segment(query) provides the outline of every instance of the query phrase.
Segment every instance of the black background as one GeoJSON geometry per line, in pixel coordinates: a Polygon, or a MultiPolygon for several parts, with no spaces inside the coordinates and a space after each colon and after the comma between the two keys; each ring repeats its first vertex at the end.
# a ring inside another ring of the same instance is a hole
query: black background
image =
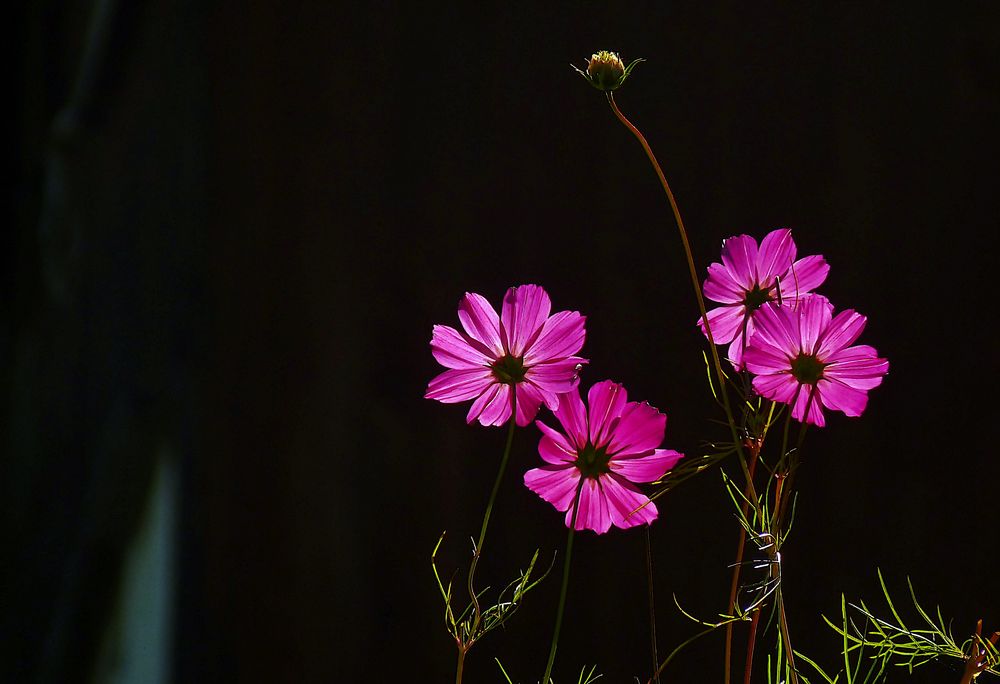
{"type": "MultiPolygon", "coordinates": [[[[836,616],[841,592],[878,604],[878,567],[903,605],[909,575],[926,606],[940,605],[961,639],[984,616],[987,629],[1000,629],[1000,586],[997,582],[996,313],[996,129],[1000,15],[989,2],[937,9],[917,4],[576,3],[531,8],[502,3],[460,5],[284,3],[150,3],[111,6],[106,39],[88,71],[88,3],[28,3],[11,21],[17,123],[8,131],[14,177],[4,252],[5,376],[3,663],[7,681],[83,681],[110,608],[121,556],[139,514],[158,446],[166,443],[184,473],[175,668],[176,681],[451,681],[455,654],[443,627],[428,556],[442,529],[441,568],[464,568],[501,451],[504,431],[464,424],[465,408],[422,400],[427,381],[440,370],[427,348],[433,323],[457,324],[455,305],[466,290],[497,301],[509,285],[539,282],[561,308],[588,315],[585,384],[610,377],[669,414],[666,444],[694,456],[704,439],[724,437],[705,380],[696,308],[670,210],[640,149],[594,90],[568,68],[601,48],[644,59],[617,99],[657,151],[681,206],[701,273],[727,236],[791,227],[801,255],[823,253],[833,268],[822,290],[837,305],[870,316],[863,339],[891,361],[891,372],[860,420],[836,415],[808,437],[795,525],[784,552],[785,588],[795,645],[835,671],[839,641],[818,616],[836,616]]],[[[579,535],[556,677],[562,683],[593,662],[610,682],[646,680],[650,662],[642,532],[579,535]]],[[[717,473],[709,473],[670,494],[653,529],[660,657],[698,629],[671,606],[671,596],[705,619],[724,609],[737,531],[717,473]]],[[[535,429],[519,431],[479,577],[493,586],[513,577],[537,546],[548,555],[565,543],[561,517],[518,481],[537,461],[535,429]]],[[[541,678],[558,590],[555,572],[509,622],[470,653],[466,682],[501,681],[493,656],[521,683],[541,678]]],[[[697,642],[671,665],[669,681],[720,680],[722,633],[697,642]]],[[[930,665],[910,681],[958,681],[958,671],[930,665]]]]}

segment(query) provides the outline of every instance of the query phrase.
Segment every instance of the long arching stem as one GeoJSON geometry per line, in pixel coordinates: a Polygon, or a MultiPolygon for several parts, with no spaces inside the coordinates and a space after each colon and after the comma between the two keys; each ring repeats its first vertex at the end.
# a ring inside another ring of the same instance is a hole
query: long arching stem
{"type": "Polygon", "coordinates": [[[733,441],[738,453],[740,464],[753,495],[753,501],[757,499],[749,473],[747,462],[736,428],[726,386],[726,378],[710,326],[704,301],[686,230],[675,198],[662,169],[645,137],[622,113],[616,103],[612,92],[608,91],[606,95],[613,112],[620,121],[637,139],[650,161],[670,204],[678,228],[698,306],[704,324],[724,409],[731,432],[733,441]]]}

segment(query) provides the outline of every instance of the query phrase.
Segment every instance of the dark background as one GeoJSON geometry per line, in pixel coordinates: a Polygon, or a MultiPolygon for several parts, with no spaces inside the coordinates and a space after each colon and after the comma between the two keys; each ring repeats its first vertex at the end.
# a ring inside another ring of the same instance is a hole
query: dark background
{"type": "MultiPolygon", "coordinates": [[[[920,4],[576,3],[529,10],[503,2],[476,5],[150,2],[25,2],[8,23],[15,125],[7,129],[13,179],[3,249],[4,336],[2,680],[85,682],[112,605],[124,552],[145,499],[158,446],[167,444],[183,473],[173,677],[177,681],[451,681],[455,664],[428,558],[439,533],[448,530],[440,567],[464,569],[502,448],[503,430],[464,425],[465,409],[422,400],[427,381],[440,370],[427,348],[433,323],[457,324],[455,304],[467,289],[497,302],[508,286],[532,281],[547,287],[555,307],[588,315],[585,384],[610,377],[670,414],[666,445],[696,456],[704,439],[723,437],[704,377],[696,309],[670,210],[640,149],[595,92],[568,68],[600,48],[645,58],[617,99],[660,155],[688,225],[696,261],[702,273],[728,235],[792,227],[801,254],[823,253],[833,267],[823,290],[835,304],[870,316],[864,338],[892,362],[891,373],[859,421],[838,415],[808,437],[795,525],[784,553],[785,588],[796,645],[835,671],[839,641],[818,617],[838,612],[840,593],[878,603],[877,567],[905,606],[907,575],[928,607],[940,604],[961,639],[984,616],[987,629],[1000,628],[996,540],[997,223],[995,130],[1000,101],[1000,14],[992,2],[937,9],[920,4]]],[[[579,536],[556,680],[569,683],[586,662],[616,683],[649,676],[648,623],[641,531],[579,536]]],[[[705,619],[724,609],[737,531],[716,472],[691,481],[664,500],[653,534],[661,657],[698,628],[678,615],[669,596],[705,619]]],[[[479,577],[487,584],[508,581],[539,546],[545,556],[565,543],[560,516],[518,482],[537,459],[534,429],[519,432],[479,577]]],[[[538,681],[547,651],[559,581],[554,572],[509,623],[470,653],[466,682],[500,681],[495,655],[518,682],[538,681]]],[[[674,662],[668,682],[721,679],[722,632],[698,642],[674,662]]],[[[958,669],[930,666],[910,681],[958,681],[958,669]]]]}

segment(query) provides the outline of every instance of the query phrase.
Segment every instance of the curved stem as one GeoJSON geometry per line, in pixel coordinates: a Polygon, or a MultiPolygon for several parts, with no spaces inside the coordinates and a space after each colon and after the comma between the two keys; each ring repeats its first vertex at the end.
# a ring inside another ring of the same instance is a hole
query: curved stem
{"type": "Polygon", "coordinates": [[[481,610],[474,587],[474,578],[478,562],[481,556],[485,538],[492,511],[505,471],[509,459],[513,437],[516,426],[516,395],[512,387],[511,398],[512,412],[505,446],[501,461],[484,516],[478,540],[474,549],[474,553],[468,576],[468,591],[474,607],[475,616],[470,634],[475,634],[481,619],[481,610]]]}
{"type": "Polygon", "coordinates": [[[678,228],[698,306],[704,325],[723,402],[723,406],[739,458],[740,464],[753,495],[753,501],[757,499],[749,473],[747,463],[736,428],[726,386],[726,380],[717,348],[712,333],[686,230],[675,198],[665,177],[663,170],[642,133],[623,115],[616,103],[612,92],[608,91],[606,95],[613,112],[620,121],[638,140],[651,164],[668,199],[678,228]]]}
{"type": "Polygon", "coordinates": [[[553,636],[544,676],[542,680],[542,684],[549,684],[554,664],[564,611],[567,593],[575,528],[581,491],[586,479],[581,476],[574,499],[573,508],[573,513],[567,537],[562,583],[558,605],[553,636]]]}

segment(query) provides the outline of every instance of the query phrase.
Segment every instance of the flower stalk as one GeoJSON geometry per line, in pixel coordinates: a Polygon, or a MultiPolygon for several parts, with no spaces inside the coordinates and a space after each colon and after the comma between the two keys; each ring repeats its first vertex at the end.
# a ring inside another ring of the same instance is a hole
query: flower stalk
{"type": "MultiPolygon", "coordinates": [[[[482,614],[474,586],[474,579],[476,570],[482,551],[491,515],[509,459],[516,422],[511,420],[509,426],[505,446],[497,474],[484,515],[478,540],[475,546],[473,557],[470,567],[467,586],[469,595],[474,607],[475,616],[472,629],[474,633],[480,622],[482,614]]],[[[516,415],[516,395],[511,394],[512,415],[516,415]]]]}
{"type": "Polygon", "coordinates": [[[726,378],[712,333],[702,292],[692,254],[686,229],[675,198],[660,164],[644,136],[624,115],[616,104],[613,93],[609,91],[605,93],[613,112],[619,120],[636,138],[642,147],[654,170],[667,197],[673,213],[684,251],[699,310],[705,325],[705,331],[708,338],[713,364],[719,385],[722,402],[733,441],[736,446],[740,464],[752,495],[752,500],[757,500],[745,455],[738,436],[726,385],[726,378]]]}
{"type": "Polygon", "coordinates": [[[542,684],[549,684],[551,680],[551,675],[555,660],[566,600],[568,587],[573,544],[581,493],[586,478],[580,478],[574,499],[572,520],[567,534],[566,549],[563,570],[563,575],[552,641],[544,675],[542,679],[542,684]]]}

